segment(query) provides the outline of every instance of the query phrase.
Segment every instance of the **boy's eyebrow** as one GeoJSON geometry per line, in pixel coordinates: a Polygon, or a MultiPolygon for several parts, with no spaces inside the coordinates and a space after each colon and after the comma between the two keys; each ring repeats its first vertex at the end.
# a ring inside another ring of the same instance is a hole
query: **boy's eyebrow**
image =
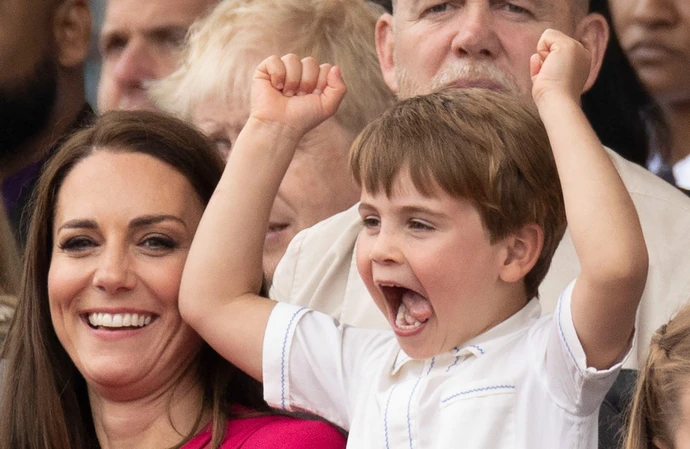
{"type": "Polygon", "coordinates": [[[400,212],[408,215],[412,215],[421,213],[427,215],[434,216],[432,217],[442,218],[447,216],[445,213],[436,211],[424,206],[420,205],[410,205],[406,206],[399,207],[400,212]]]}
{"type": "Polygon", "coordinates": [[[376,208],[369,204],[365,202],[360,202],[358,208],[358,210],[360,213],[364,211],[372,211],[376,210],[376,208]]]}
{"type": "MultiPolygon", "coordinates": [[[[432,209],[422,205],[407,205],[396,208],[398,212],[407,215],[423,214],[429,216],[436,218],[446,218],[447,214],[432,209]]],[[[369,204],[364,202],[360,202],[358,209],[360,213],[368,212],[377,211],[377,208],[369,204]]]]}

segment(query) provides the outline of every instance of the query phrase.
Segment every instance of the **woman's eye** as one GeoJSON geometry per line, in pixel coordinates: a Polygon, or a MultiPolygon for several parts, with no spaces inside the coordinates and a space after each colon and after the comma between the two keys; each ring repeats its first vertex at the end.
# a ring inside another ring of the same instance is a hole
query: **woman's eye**
{"type": "Polygon", "coordinates": [[[172,239],[168,237],[160,236],[151,236],[145,238],[139,245],[145,248],[156,251],[162,251],[171,250],[177,248],[177,243],[172,239]]]}
{"type": "Polygon", "coordinates": [[[58,246],[60,249],[66,252],[81,252],[86,250],[98,246],[91,238],[85,237],[71,237],[60,243],[58,246]]]}

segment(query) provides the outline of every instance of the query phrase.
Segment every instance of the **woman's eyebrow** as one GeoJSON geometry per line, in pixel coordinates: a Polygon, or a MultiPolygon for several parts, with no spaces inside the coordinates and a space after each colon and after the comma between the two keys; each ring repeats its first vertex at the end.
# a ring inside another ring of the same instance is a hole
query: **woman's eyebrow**
{"type": "Polygon", "coordinates": [[[66,222],[61,225],[58,229],[58,231],[65,229],[95,229],[98,227],[96,222],[94,220],[86,219],[74,219],[66,222]]]}
{"type": "Polygon", "coordinates": [[[147,215],[133,219],[128,226],[131,228],[138,228],[152,225],[167,221],[174,221],[179,223],[187,229],[186,223],[179,217],[172,215],[168,215],[162,214],[160,215],[147,215]]]}

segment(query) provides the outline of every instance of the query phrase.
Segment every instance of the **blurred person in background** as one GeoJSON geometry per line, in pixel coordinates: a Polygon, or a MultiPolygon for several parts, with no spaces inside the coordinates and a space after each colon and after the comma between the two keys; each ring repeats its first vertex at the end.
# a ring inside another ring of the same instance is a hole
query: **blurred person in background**
{"type": "Polygon", "coordinates": [[[143,86],[145,81],[162,78],[170,74],[178,67],[179,53],[190,25],[214,6],[219,0],[106,0],[105,17],[99,40],[99,48],[102,60],[102,65],[98,88],[98,108],[100,113],[115,109],[152,109],[153,105],[146,95],[143,86]]]}
{"type": "Polygon", "coordinates": [[[20,263],[13,236],[3,208],[0,202],[0,344],[4,339],[8,329],[10,320],[13,315],[14,308],[16,305],[16,295],[18,291],[20,272],[20,263]]]}
{"type": "Polygon", "coordinates": [[[649,168],[687,192],[690,188],[690,117],[690,3],[686,0],[607,0],[610,6],[614,30],[620,40],[622,47],[643,83],[659,105],[668,126],[666,130],[668,134],[659,136],[661,142],[668,140],[668,147],[660,145],[649,160],[649,168]]]}
{"type": "Polygon", "coordinates": [[[21,246],[24,241],[26,222],[21,219],[41,168],[60,140],[91,116],[92,112],[85,100],[83,66],[88,52],[91,17],[86,0],[4,0],[0,9],[0,61],[2,65],[0,72],[0,175],[2,193],[6,209],[13,231],[21,246]]]}
{"type": "Polygon", "coordinates": [[[348,86],[348,91],[336,115],[305,135],[282,183],[272,209],[264,247],[263,268],[269,284],[276,266],[290,242],[298,232],[350,207],[358,201],[359,189],[351,178],[348,167],[348,153],[351,143],[364,126],[383,112],[393,100],[379,69],[374,42],[375,24],[383,9],[362,0],[223,0],[208,17],[193,26],[180,69],[169,77],[151,86],[152,96],[163,108],[191,121],[215,142],[219,151],[227,158],[234,142],[249,116],[251,78],[258,64],[272,54],[294,53],[301,58],[312,56],[318,60],[338,65],[348,86]]]}

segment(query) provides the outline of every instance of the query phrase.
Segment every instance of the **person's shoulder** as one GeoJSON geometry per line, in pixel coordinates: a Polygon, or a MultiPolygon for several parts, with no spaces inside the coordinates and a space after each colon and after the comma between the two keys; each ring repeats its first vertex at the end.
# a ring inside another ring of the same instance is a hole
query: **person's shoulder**
{"type": "Polygon", "coordinates": [[[332,216],[302,231],[307,237],[316,238],[321,238],[326,235],[330,236],[328,243],[332,244],[334,240],[342,238],[343,235],[347,240],[351,240],[350,235],[356,237],[362,227],[361,220],[358,210],[359,202],[348,209],[332,216]]]}
{"type": "Polygon", "coordinates": [[[247,439],[243,446],[247,449],[259,449],[269,447],[280,447],[288,449],[311,449],[324,448],[341,449],[345,448],[346,439],[344,435],[332,425],[323,421],[297,418],[285,416],[271,416],[270,419],[264,419],[264,423],[247,439]]]}
{"type": "Polygon", "coordinates": [[[640,165],[628,161],[613,151],[607,148],[609,154],[623,181],[638,209],[638,215],[640,211],[640,207],[644,205],[657,210],[662,209],[672,210],[676,217],[684,215],[690,216],[690,198],[678,189],[640,165]]]}

